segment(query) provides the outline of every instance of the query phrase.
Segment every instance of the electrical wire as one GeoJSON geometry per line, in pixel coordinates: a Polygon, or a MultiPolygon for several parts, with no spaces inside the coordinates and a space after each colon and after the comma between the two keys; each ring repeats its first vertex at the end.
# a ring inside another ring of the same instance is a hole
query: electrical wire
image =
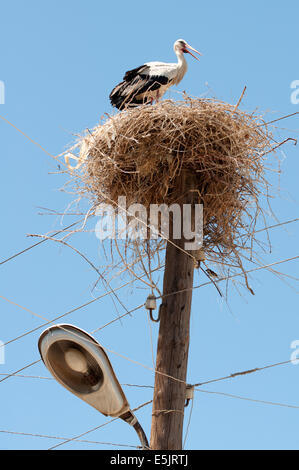
{"type": "Polygon", "coordinates": [[[21,309],[40,319],[42,319],[48,321],[49,321],[48,319],[41,315],[36,313],[29,309],[1,295],[0,294],[0,298],[13,305],[16,306],[21,309]]]}
{"type": "Polygon", "coordinates": [[[38,363],[41,362],[41,359],[40,359],[33,362],[28,365],[25,366],[10,374],[6,376],[2,379],[0,379],[0,383],[3,382],[9,378],[20,372],[21,372],[38,363]]]}
{"type": "Polygon", "coordinates": [[[143,307],[145,307],[145,303],[143,303],[122,315],[100,327],[92,331],[91,333],[94,334],[110,325],[127,316],[130,315],[143,307]]]}
{"type": "MultiPolygon", "coordinates": [[[[54,318],[16,337],[3,343],[2,346],[3,347],[21,339],[37,331],[42,328],[47,326],[52,323],[62,319],[71,314],[96,302],[101,299],[112,293],[112,290],[111,290],[81,305],[70,310],[65,313],[54,318]]],[[[124,284],[120,286],[113,289],[115,293],[116,292],[125,287],[137,281],[136,279],[132,279],[124,284]]],[[[109,324],[113,323],[119,320],[119,317],[109,323],[109,324]]],[[[123,315],[125,316],[129,315],[130,312],[123,315]]],[[[97,330],[104,328],[103,326],[97,330]]],[[[161,268],[156,268],[159,269],[161,268]]]]}
{"type": "MultiPolygon", "coordinates": [[[[252,374],[273,368],[278,367],[285,365],[289,365],[293,363],[292,359],[289,360],[275,363],[266,366],[253,368],[253,369],[246,370],[239,372],[234,373],[220,378],[216,378],[192,384],[195,387],[199,387],[213,383],[215,383],[252,374]]],[[[23,375],[15,373],[1,373],[0,376],[14,376],[22,378],[54,380],[52,377],[34,376],[23,375]]],[[[133,384],[123,383],[122,386],[132,387],[139,388],[143,388],[154,389],[154,386],[150,385],[133,384]]],[[[172,378],[173,380],[177,380],[173,377],[172,378]]]]}
{"type": "Polygon", "coordinates": [[[189,432],[190,428],[191,421],[193,412],[194,402],[194,398],[192,398],[191,402],[191,407],[189,415],[188,424],[187,422],[187,427],[183,443],[182,449],[185,449],[185,447],[189,432]]]}
{"type": "Polygon", "coordinates": [[[205,390],[194,388],[195,391],[202,393],[221,396],[230,398],[235,399],[261,404],[274,406],[288,408],[294,409],[298,409],[299,411],[299,406],[281,403],[255,399],[237,395],[215,391],[205,390]]]}
{"type": "MultiPolygon", "coordinates": [[[[250,269],[240,273],[233,274],[222,278],[216,279],[213,281],[217,283],[223,281],[232,279],[237,277],[264,269],[291,261],[295,260],[299,258],[299,255],[279,261],[269,264],[250,269]]],[[[177,291],[173,292],[160,296],[156,297],[156,299],[163,299],[173,295],[175,295],[192,290],[194,290],[204,286],[212,284],[211,280],[208,282],[204,283],[197,286],[194,286],[191,288],[182,289],[177,291]]]]}
{"type": "Polygon", "coordinates": [[[252,369],[244,371],[231,374],[230,375],[219,378],[213,379],[203,382],[195,384],[193,385],[196,387],[218,382],[223,381],[225,381],[234,378],[251,374],[258,372],[259,372],[272,368],[293,363],[293,359],[282,362],[276,363],[262,367],[259,367],[252,369]]]}
{"type": "MultiPolygon", "coordinates": [[[[18,252],[6,259],[0,262],[0,266],[5,264],[10,261],[25,253],[34,248],[48,241],[47,239],[44,239],[18,252]]],[[[75,226],[81,222],[85,220],[86,219],[80,219],[80,220],[59,231],[58,231],[51,236],[54,237],[66,231],[75,226]]]]}
{"type": "Polygon", "coordinates": [[[26,375],[14,373],[12,374],[6,373],[0,373],[0,376],[9,377],[7,376],[11,377],[12,376],[20,378],[33,379],[50,380],[55,380],[51,377],[37,376],[30,375],[26,375]]]}
{"type": "MultiPolygon", "coordinates": [[[[38,434],[29,433],[13,431],[4,430],[0,430],[0,433],[8,434],[12,435],[29,437],[42,438],[49,439],[66,441],[68,439],[65,437],[61,437],[48,435],[38,434]]],[[[103,442],[86,440],[82,440],[76,439],[76,442],[92,444],[103,445],[108,445],[118,447],[123,447],[135,449],[139,449],[141,447],[127,444],[120,444],[107,442],[103,442]]]]}
{"type": "MultiPolygon", "coordinates": [[[[91,429],[79,435],[69,439],[67,439],[61,443],[58,444],[48,449],[49,450],[53,450],[67,443],[72,442],[97,430],[106,426],[111,423],[120,419],[122,419],[119,417],[115,417],[105,423],[91,429]]],[[[152,403],[152,399],[151,401],[146,402],[132,410],[130,411],[135,412],[148,405],[152,403]]]]}

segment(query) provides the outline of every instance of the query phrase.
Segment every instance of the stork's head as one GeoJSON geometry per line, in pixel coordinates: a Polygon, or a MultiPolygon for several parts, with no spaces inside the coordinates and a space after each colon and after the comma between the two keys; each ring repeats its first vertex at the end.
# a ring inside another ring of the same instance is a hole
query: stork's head
{"type": "Polygon", "coordinates": [[[191,50],[200,55],[203,55],[195,49],[190,46],[185,40],[181,39],[178,39],[174,44],[174,50],[176,54],[188,53],[194,57],[195,59],[199,60],[199,58],[194,55],[191,51],[191,50]]]}

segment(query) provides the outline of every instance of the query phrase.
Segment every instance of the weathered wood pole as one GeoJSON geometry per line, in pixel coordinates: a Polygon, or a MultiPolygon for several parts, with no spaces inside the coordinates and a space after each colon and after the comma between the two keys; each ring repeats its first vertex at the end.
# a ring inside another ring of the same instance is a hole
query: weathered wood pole
{"type": "MultiPolygon", "coordinates": [[[[154,450],[182,450],[182,441],[186,388],[187,366],[188,360],[190,319],[194,268],[194,259],[179,248],[185,249],[185,240],[182,234],[182,239],[172,239],[172,229],[170,229],[170,235],[166,250],[166,262],[164,274],[163,291],[163,306],[161,312],[156,363],[155,386],[154,391],[150,448],[154,450]],[[183,289],[190,289],[181,293],[168,295],[183,289]],[[174,380],[166,376],[174,377],[179,380],[174,380]]],[[[177,182],[178,194],[182,195],[178,202],[182,210],[183,204],[191,204],[193,208],[198,195],[193,191],[196,187],[196,174],[189,171],[183,170],[177,182]]]]}

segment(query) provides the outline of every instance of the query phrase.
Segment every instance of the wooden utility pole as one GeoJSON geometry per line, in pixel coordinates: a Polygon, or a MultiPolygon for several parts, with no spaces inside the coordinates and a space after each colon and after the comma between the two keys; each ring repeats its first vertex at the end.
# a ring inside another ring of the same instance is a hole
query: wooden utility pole
{"type": "MultiPolygon", "coordinates": [[[[153,405],[151,437],[150,448],[154,450],[182,450],[182,441],[186,387],[187,366],[188,360],[190,318],[194,268],[194,258],[185,253],[185,241],[183,234],[181,239],[172,239],[172,232],[171,232],[166,251],[166,262],[164,275],[163,292],[163,305],[161,312],[156,365],[155,383],[153,405]],[[168,295],[184,289],[188,290],[172,295],[168,295]],[[174,377],[179,380],[174,380],[166,376],[174,377]]],[[[182,171],[176,188],[182,197],[179,203],[182,209],[183,204],[192,204],[193,208],[196,200],[196,174],[189,171],[182,171]]],[[[194,226],[194,219],[191,224],[194,226]]]]}

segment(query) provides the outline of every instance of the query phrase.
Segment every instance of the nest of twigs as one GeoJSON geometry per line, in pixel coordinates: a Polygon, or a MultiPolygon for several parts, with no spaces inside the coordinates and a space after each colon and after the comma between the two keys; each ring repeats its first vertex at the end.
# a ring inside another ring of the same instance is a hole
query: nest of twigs
{"type": "MultiPolygon", "coordinates": [[[[72,149],[79,148],[79,165],[76,171],[80,174],[80,190],[91,196],[95,202],[104,202],[117,205],[119,196],[126,196],[127,204],[138,203],[148,208],[153,204],[165,204],[170,205],[178,201],[180,197],[176,189],[176,181],[183,169],[188,169],[196,174],[198,203],[203,204],[204,216],[204,250],[207,257],[225,266],[229,264],[242,269],[242,255],[249,257],[248,250],[252,249],[254,237],[254,227],[261,212],[259,200],[261,194],[267,194],[267,183],[264,173],[264,156],[271,151],[271,136],[264,123],[259,116],[241,111],[236,106],[210,99],[192,99],[187,97],[182,101],[177,102],[166,100],[151,106],[145,105],[110,116],[104,123],[87,132],[72,149]]],[[[159,249],[164,247],[161,242],[159,249]]]]}

